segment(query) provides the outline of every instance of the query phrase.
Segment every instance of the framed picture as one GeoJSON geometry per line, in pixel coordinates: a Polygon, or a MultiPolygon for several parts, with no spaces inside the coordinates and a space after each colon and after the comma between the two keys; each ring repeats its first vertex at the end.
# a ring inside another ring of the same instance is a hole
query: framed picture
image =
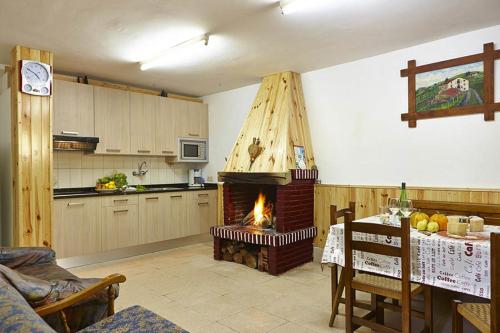
{"type": "Polygon", "coordinates": [[[401,70],[401,77],[408,77],[408,112],[401,115],[401,121],[408,121],[409,127],[416,127],[416,120],[434,118],[483,113],[485,121],[494,121],[494,112],[500,111],[500,103],[494,103],[494,60],[500,57],[500,50],[495,51],[493,43],[484,44],[483,53],[463,57],[421,66],[416,66],[416,60],[408,61],[408,68],[401,70]]]}
{"type": "Polygon", "coordinates": [[[305,148],[302,146],[294,146],[295,158],[295,163],[296,169],[307,169],[306,159],[305,154],[305,148]]]}

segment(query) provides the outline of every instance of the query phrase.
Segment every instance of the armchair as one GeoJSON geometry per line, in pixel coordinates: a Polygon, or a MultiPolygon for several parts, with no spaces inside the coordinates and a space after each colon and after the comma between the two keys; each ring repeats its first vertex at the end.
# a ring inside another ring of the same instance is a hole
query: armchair
{"type": "Polygon", "coordinates": [[[36,312],[40,316],[54,329],[59,332],[70,332],[77,331],[102,320],[103,319],[114,314],[114,301],[118,294],[118,283],[122,283],[126,280],[124,276],[119,274],[114,274],[102,279],[81,279],[56,264],[54,251],[47,248],[0,248],[0,278],[16,289],[36,312]]]}

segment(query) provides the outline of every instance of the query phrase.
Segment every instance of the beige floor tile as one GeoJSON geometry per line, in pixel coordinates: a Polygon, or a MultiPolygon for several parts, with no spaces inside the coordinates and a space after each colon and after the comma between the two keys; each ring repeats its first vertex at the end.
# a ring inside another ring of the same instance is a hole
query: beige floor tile
{"type": "Polygon", "coordinates": [[[246,311],[248,308],[243,305],[235,300],[226,296],[217,295],[201,300],[190,306],[188,308],[199,314],[210,318],[215,321],[231,316],[242,311],[246,311]]]}
{"type": "Polygon", "coordinates": [[[314,333],[314,331],[310,330],[299,325],[294,323],[289,322],[270,331],[268,332],[271,333],[314,333]]]}
{"type": "Polygon", "coordinates": [[[287,321],[278,317],[272,315],[259,309],[250,308],[218,321],[221,324],[241,333],[264,333],[287,323],[287,321]]]}

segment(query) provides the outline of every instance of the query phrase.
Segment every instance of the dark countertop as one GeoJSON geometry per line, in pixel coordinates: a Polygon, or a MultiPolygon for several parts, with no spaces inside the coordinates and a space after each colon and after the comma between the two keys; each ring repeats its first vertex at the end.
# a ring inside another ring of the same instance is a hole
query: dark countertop
{"type": "Polygon", "coordinates": [[[182,183],[184,184],[165,184],[145,185],[146,190],[140,192],[134,191],[123,193],[118,191],[114,192],[98,193],[93,187],[75,188],[54,189],[54,199],[72,198],[91,197],[106,196],[129,195],[155,193],[167,192],[188,191],[215,190],[217,189],[217,184],[213,183],[205,183],[203,187],[189,187],[188,184],[182,183]]]}

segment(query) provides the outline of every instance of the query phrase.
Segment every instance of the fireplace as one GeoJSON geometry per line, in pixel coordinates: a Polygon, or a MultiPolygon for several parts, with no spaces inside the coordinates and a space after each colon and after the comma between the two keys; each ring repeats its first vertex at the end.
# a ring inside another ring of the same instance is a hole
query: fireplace
{"type": "Polygon", "coordinates": [[[276,275],[313,260],[313,239],[317,233],[313,220],[314,196],[314,184],[318,176],[318,171],[315,164],[301,82],[299,73],[285,72],[270,75],[264,78],[252,106],[227,160],[224,170],[218,173],[218,180],[223,183],[223,217],[219,219],[224,225],[212,227],[211,232],[214,238],[214,259],[219,260],[229,260],[276,275]]]}
{"type": "Polygon", "coordinates": [[[223,188],[224,226],[212,227],[211,233],[214,237],[214,259],[232,261],[276,275],[313,260],[313,239],[316,235],[316,229],[313,222],[314,194],[314,184],[317,177],[317,170],[309,171],[306,176],[306,170],[291,170],[292,181],[287,185],[242,183],[225,182],[223,188]]]}

